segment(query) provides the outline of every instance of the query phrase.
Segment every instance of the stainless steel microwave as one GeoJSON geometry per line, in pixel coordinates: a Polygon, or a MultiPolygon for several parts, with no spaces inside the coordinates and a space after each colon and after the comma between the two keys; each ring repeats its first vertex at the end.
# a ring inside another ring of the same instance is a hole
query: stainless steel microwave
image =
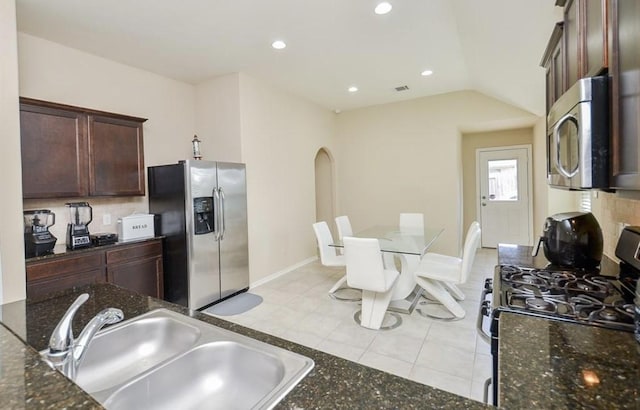
{"type": "Polygon", "coordinates": [[[553,187],[575,190],[584,190],[596,188],[605,189],[609,187],[609,111],[608,80],[606,76],[581,78],[553,104],[547,117],[547,174],[548,184],[553,187]]]}

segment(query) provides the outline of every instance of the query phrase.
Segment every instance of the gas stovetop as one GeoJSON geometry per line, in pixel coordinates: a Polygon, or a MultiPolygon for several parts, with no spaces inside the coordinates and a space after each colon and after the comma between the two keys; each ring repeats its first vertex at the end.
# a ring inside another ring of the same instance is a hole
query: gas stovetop
{"type": "Polygon", "coordinates": [[[565,270],[552,268],[538,269],[524,268],[508,265],[502,265],[497,268],[495,281],[497,285],[494,289],[494,304],[499,299],[499,305],[493,307],[502,310],[510,310],[522,313],[562,320],[629,331],[634,331],[634,313],[633,296],[616,278],[598,275],[598,273],[580,270],[565,270]]]}

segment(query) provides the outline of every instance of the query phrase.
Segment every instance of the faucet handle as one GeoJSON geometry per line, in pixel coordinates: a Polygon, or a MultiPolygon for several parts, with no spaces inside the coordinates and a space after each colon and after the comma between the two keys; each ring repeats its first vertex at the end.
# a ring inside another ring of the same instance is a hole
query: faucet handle
{"type": "Polygon", "coordinates": [[[86,293],[79,295],[76,299],[70,306],[57,325],[53,332],[49,341],[49,350],[51,353],[62,352],[68,350],[72,346],[74,339],[72,328],[72,322],[76,312],[80,307],[83,304],[89,299],[89,295],[86,293]]]}

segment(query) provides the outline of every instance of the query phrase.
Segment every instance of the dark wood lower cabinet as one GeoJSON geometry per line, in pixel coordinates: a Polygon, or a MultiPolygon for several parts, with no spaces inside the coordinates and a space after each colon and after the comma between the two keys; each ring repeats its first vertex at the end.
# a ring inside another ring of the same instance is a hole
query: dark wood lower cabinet
{"type": "Polygon", "coordinates": [[[74,287],[83,286],[88,284],[108,282],[140,293],[162,299],[164,294],[163,284],[162,239],[154,239],[147,241],[130,244],[121,244],[104,248],[94,248],[51,257],[36,261],[27,261],[26,267],[27,277],[27,297],[32,298],[41,297],[51,293],[74,287]]]}
{"type": "Polygon", "coordinates": [[[147,243],[107,252],[107,274],[108,282],[137,292],[141,294],[147,295],[162,299],[163,297],[163,277],[162,246],[160,242],[147,243]]]}

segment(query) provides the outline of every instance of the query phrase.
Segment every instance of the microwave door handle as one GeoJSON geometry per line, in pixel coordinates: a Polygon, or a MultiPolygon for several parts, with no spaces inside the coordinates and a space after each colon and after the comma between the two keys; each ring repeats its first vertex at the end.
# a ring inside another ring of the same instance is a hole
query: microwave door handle
{"type": "Polygon", "coordinates": [[[561,163],[560,158],[560,127],[568,121],[575,121],[575,117],[571,114],[567,114],[561,118],[556,124],[553,131],[554,141],[556,148],[556,153],[555,162],[556,168],[560,174],[567,178],[572,178],[577,174],[579,167],[578,163],[572,172],[568,172],[561,163]]]}
{"type": "Polygon", "coordinates": [[[226,232],[225,201],[225,197],[224,192],[222,188],[218,188],[219,193],[220,197],[220,205],[219,210],[220,208],[221,222],[221,229],[220,240],[224,239],[224,236],[226,232]]]}

